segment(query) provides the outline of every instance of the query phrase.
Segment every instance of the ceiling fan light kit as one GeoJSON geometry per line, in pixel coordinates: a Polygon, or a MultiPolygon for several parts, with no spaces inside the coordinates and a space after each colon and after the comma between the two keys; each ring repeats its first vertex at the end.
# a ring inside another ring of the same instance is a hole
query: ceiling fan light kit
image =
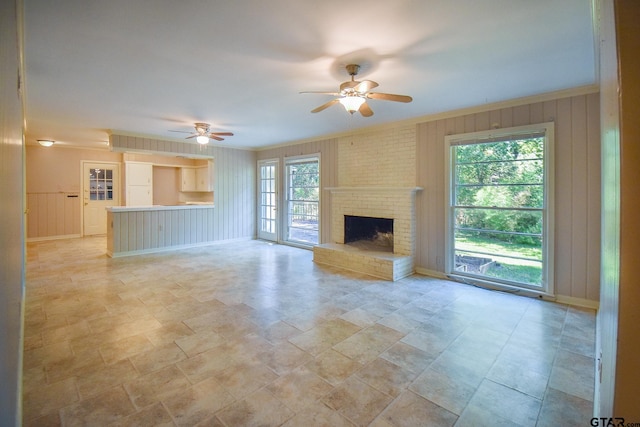
{"type": "MultiPolygon", "coordinates": [[[[210,124],[202,122],[194,122],[195,133],[193,133],[185,139],[196,138],[197,143],[203,145],[207,145],[210,139],[214,139],[218,141],[222,141],[225,139],[221,136],[233,136],[234,134],[230,132],[212,132],[210,124]]],[[[182,131],[171,131],[174,132],[184,132],[182,131]]]]}
{"type": "Polygon", "coordinates": [[[365,101],[363,97],[353,94],[355,95],[348,95],[344,97],[339,99],[339,102],[345,107],[346,111],[352,114],[359,110],[361,106],[365,101]]]}
{"type": "Polygon", "coordinates": [[[326,92],[308,91],[299,93],[312,93],[330,95],[337,97],[311,111],[313,113],[319,112],[339,102],[350,113],[360,112],[362,116],[369,117],[373,115],[373,112],[366,102],[367,99],[374,99],[407,103],[412,101],[412,97],[405,95],[401,95],[370,92],[370,90],[378,86],[378,83],[370,80],[356,81],[355,77],[358,73],[360,66],[356,64],[347,64],[346,69],[351,78],[350,81],[343,82],[340,86],[339,92],[326,92]]]}

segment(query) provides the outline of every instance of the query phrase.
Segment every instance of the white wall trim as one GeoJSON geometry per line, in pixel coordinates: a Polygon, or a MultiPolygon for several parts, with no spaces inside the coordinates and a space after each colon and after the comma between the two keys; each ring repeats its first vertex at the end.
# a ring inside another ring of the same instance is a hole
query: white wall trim
{"type": "Polygon", "coordinates": [[[356,129],[352,129],[347,131],[324,135],[262,147],[258,147],[253,150],[257,151],[261,151],[313,142],[328,140],[347,136],[352,137],[355,135],[395,128],[408,125],[415,125],[439,120],[452,118],[489,111],[548,101],[577,96],[586,95],[599,92],[600,88],[599,84],[593,84],[556,91],[550,92],[524,97],[490,103],[421,116],[409,119],[356,129]]]}
{"type": "Polygon", "coordinates": [[[27,243],[45,241],[59,240],[76,238],[80,238],[83,236],[80,234],[69,234],[67,235],[57,235],[53,236],[37,237],[28,238],[26,239],[27,243]]]}
{"type": "Polygon", "coordinates": [[[556,302],[563,304],[593,309],[597,311],[599,308],[599,301],[592,300],[574,297],[561,295],[556,295],[556,302]]]}
{"type": "Polygon", "coordinates": [[[245,238],[242,238],[223,240],[202,242],[193,244],[169,246],[139,250],[120,252],[115,253],[108,251],[105,253],[112,258],[116,258],[139,255],[173,251],[193,248],[211,246],[221,244],[257,240],[250,237],[245,238]]]}

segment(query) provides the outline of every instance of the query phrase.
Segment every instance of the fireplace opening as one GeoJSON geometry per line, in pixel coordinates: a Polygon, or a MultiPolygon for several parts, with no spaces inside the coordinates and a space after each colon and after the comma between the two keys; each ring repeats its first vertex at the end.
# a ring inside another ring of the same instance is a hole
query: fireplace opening
{"type": "Polygon", "coordinates": [[[345,215],[344,218],[345,229],[344,236],[344,243],[367,250],[371,250],[393,252],[393,219],[368,217],[345,215]]]}

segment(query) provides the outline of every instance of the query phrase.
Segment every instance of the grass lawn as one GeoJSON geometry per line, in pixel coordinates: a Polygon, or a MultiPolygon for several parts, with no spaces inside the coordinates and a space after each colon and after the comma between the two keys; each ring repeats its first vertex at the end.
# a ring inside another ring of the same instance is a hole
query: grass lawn
{"type": "Polygon", "coordinates": [[[476,255],[479,256],[490,258],[498,263],[486,271],[485,275],[492,277],[504,279],[511,281],[537,285],[541,285],[542,279],[542,248],[539,246],[525,245],[516,243],[512,243],[484,237],[467,235],[463,236],[456,236],[455,246],[457,251],[469,251],[493,254],[500,254],[517,257],[526,258],[530,260],[517,259],[496,255],[476,255]]]}

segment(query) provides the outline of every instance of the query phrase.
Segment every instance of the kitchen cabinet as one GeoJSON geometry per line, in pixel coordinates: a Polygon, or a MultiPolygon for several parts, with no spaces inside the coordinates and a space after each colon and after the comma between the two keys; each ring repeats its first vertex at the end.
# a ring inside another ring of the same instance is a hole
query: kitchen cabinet
{"type": "Polygon", "coordinates": [[[153,165],[150,163],[136,162],[126,162],[125,172],[126,194],[126,206],[149,206],[153,204],[153,165]]]}
{"type": "Polygon", "coordinates": [[[195,168],[189,167],[181,167],[181,191],[186,192],[196,191],[196,172],[195,168]]]}
{"type": "Polygon", "coordinates": [[[186,192],[208,192],[212,191],[211,178],[211,169],[207,166],[202,166],[198,167],[181,167],[181,191],[186,192]]]}

